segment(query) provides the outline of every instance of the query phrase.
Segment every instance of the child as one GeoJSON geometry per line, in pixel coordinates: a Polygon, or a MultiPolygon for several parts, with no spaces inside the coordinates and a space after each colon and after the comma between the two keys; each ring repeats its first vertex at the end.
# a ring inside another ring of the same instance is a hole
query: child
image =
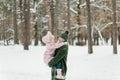
{"type": "MultiPolygon", "coordinates": [[[[51,59],[52,61],[53,55],[54,57],[55,51],[56,49],[61,47],[62,46],[68,44],[66,42],[60,43],[59,42],[55,43],[54,38],[54,37],[50,31],[48,31],[46,36],[43,37],[42,40],[46,45],[46,50],[44,54],[44,61],[47,65],[51,59]]],[[[61,64],[59,61],[56,65],[57,70],[57,74],[56,78],[63,79],[65,78],[62,76],[62,73],[61,64]]]]}

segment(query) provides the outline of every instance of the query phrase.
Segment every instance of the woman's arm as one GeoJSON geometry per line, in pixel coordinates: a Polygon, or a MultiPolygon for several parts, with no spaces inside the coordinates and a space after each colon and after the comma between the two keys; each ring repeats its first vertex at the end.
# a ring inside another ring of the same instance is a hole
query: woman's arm
{"type": "Polygon", "coordinates": [[[62,47],[62,46],[67,44],[67,42],[63,42],[61,43],[56,43],[53,45],[49,47],[52,49],[57,49],[61,47],[62,47]]]}
{"type": "Polygon", "coordinates": [[[51,68],[53,66],[62,59],[67,53],[68,48],[65,46],[65,48],[64,46],[62,50],[61,48],[61,50],[57,52],[56,56],[54,56],[54,57],[48,64],[51,68]]]}

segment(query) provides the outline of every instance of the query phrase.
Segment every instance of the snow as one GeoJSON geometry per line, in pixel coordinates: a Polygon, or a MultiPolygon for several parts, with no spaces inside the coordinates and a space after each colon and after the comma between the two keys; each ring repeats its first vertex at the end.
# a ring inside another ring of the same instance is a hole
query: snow
{"type": "MultiPolygon", "coordinates": [[[[112,22],[107,23],[104,27],[103,27],[99,30],[101,31],[107,27],[110,27],[108,26],[114,23],[112,22]]],[[[120,24],[120,22],[116,22],[116,24],[120,24]]]]}
{"type": "Polygon", "coordinates": [[[69,9],[74,13],[77,14],[79,13],[72,8],[69,9]]]}
{"type": "MultiPolygon", "coordinates": [[[[90,6],[96,7],[100,9],[102,9],[108,12],[113,13],[112,9],[111,9],[107,6],[106,5],[102,5],[100,6],[95,3],[97,2],[93,2],[95,0],[91,0],[89,1],[94,3],[89,4],[92,5],[90,6]]],[[[74,13],[77,14],[77,10],[76,12],[71,6],[70,10],[74,13]]],[[[86,6],[86,3],[84,3],[80,5],[80,8],[84,8],[82,7],[86,6]]],[[[101,2],[100,0],[98,3],[101,2]]]]}
{"type": "MultiPolygon", "coordinates": [[[[68,70],[66,80],[120,80],[120,75],[119,77],[120,71],[120,67],[119,69],[120,63],[120,46],[118,46],[118,54],[113,54],[112,51],[112,46],[94,46],[94,53],[89,55],[87,49],[89,48],[86,46],[81,47],[77,46],[69,46],[68,64],[68,70]]],[[[0,80],[51,80],[51,75],[50,70],[51,70],[48,66],[44,64],[43,60],[43,56],[45,49],[45,47],[41,46],[30,46],[30,50],[29,51],[25,51],[23,50],[23,46],[19,45],[14,45],[16,46],[0,46],[0,51],[1,49],[0,56],[0,80]]]]}
{"type": "MultiPolygon", "coordinates": [[[[87,47],[72,47],[72,49],[70,49],[70,53],[68,61],[69,68],[68,73],[68,78],[66,79],[70,80],[74,80],[72,79],[77,80],[119,80],[120,78],[119,73],[120,75],[120,68],[119,70],[120,63],[119,65],[120,59],[119,60],[120,56],[120,55],[116,55],[112,54],[112,47],[108,46],[103,46],[97,47],[98,46],[94,47],[94,53],[92,54],[88,54],[87,51],[87,47]],[[77,51],[75,54],[75,50],[77,51]],[[74,76],[73,78],[73,74],[75,74],[74,76]],[[74,56],[74,60],[73,58],[74,56]]],[[[120,50],[119,51],[120,53],[120,50]]]]}
{"type": "Polygon", "coordinates": [[[32,7],[30,10],[32,13],[36,13],[36,10],[39,5],[44,1],[42,0],[40,0],[37,5],[36,3],[33,9],[32,7]]]}

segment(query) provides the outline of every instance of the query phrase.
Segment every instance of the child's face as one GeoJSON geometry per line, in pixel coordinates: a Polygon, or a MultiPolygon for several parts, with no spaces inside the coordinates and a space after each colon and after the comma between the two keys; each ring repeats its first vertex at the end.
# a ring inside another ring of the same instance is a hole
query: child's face
{"type": "Polygon", "coordinates": [[[54,37],[51,42],[54,43],[55,42],[54,37]]]}
{"type": "Polygon", "coordinates": [[[59,42],[64,42],[64,39],[60,37],[58,39],[59,42]]]}
{"type": "Polygon", "coordinates": [[[55,42],[54,37],[51,37],[50,40],[50,42],[54,43],[55,42]]]}

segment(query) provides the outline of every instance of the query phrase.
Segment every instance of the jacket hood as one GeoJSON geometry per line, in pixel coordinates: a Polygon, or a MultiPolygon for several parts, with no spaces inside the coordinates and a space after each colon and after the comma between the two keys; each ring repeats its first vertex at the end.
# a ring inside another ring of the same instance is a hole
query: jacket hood
{"type": "Polygon", "coordinates": [[[50,43],[48,36],[44,36],[42,39],[43,43],[48,44],[46,43],[50,43]]]}

